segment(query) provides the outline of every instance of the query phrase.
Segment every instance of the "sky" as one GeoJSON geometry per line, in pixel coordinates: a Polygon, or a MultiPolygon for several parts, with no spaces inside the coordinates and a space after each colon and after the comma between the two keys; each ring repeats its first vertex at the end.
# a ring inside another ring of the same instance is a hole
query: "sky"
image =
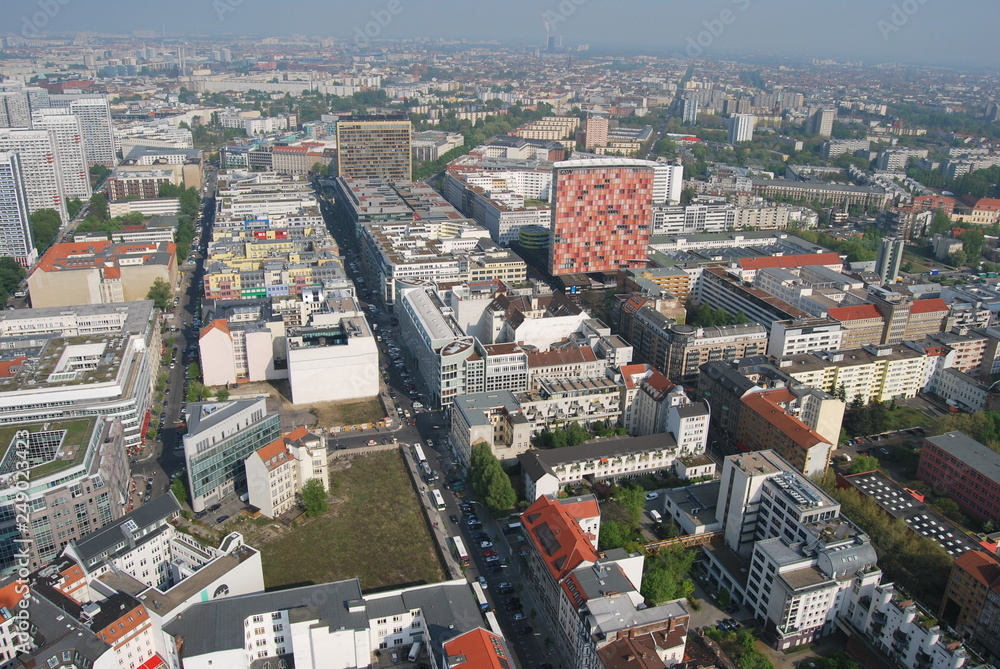
{"type": "Polygon", "coordinates": [[[381,38],[449,38],[543,44],[547,18],[554,35],[561,36],[567,48],[586,42],[593,49],[622,49],[708,57],[739,53],[798,58],[805,57],[995,68],[1000,60],[1000,42],[995,35],[1000,20],[1000,1],[991,0],[286,0],[4,0],[0,5],[0,33],[18,33],[42,26],[53,33],[83,30],[120,33],[135,30],[166,30],[167,35],[198,34],[277,35],[299,33],[360,41],[365,33],[381,38]]]}

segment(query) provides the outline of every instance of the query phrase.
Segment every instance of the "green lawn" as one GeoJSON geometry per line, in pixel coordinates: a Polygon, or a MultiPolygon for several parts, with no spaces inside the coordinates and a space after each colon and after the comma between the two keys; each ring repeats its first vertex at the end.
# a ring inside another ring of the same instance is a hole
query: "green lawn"
{"type": "Polygon", "coordinates": [[[269,589],[285,587],[295,584],[316,583],[359,577],[362,588],[366,590],[409,583],[442,581],[445,575],[399,450],[370,455],[353,457],[351,468],[332,473],[333,497],[344,501],[332,505],[329,512],[318,518],[309,520],[275,541],[261,546],[265,586],[269,589]]]}
{"type": "Polygon", "coordinates": [[[920,411],[911,407],[903,405],[898,405],[887,413],[888,417],[885,425],[883,431],[889,431],[905,429],[927,425],[931,420],[927,415],[920,411]]]}
{"type": "Polygon", "coordinates": [[[56,420],[25,424],[15,424],[0,428],[0,455],[5,454],[13,444],[14,435],[20,430],[26,430],[31,433],[38,433],[48,424],[49,430],[67,430],[61,445],[62,452],[67,452],[70,447],[77,447],[74,458],[70,460],[59,459],[38,465],[31,470],[31,478],[40,478],[74,466],[82,462],[86,453],[86,448],[95,426],[96,418],[80,418],[82,419],[56,420]]]}

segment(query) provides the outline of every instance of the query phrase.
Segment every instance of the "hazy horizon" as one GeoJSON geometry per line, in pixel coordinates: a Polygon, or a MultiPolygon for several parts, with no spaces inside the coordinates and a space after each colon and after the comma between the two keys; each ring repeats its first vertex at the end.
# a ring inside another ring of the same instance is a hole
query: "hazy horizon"
{"type": "Polygon", "coordinates": [[[585,43],[596,49],[712,57],[742,53],[773,57],[811,58],[994,68],[1000,53],[1000,43],[994,35],[1000,11],[997,0],[963,0],[958,4],[931,0],[844,0],[838,3],[817,3],[798,0],[711,0],[694,5],[678,0],[541,0],[511,0],[503,6],[487,6],[468,0],[326,0],[292,0],[293,11],[274,12],[272,4],[259,0],[180,0],[151,6],[131,0],[9,0],[0,11],[4,34],[21,35],[39,27],[50,34],[81,32],[130,33],[137,30],[166,31],[168,37],[183,35],[258,36],[299,34],[340,39],[360,45],[366,37],[401,39],[441,38],[544,44],[546,19],[553,33],[569,49],[585,43]]]}

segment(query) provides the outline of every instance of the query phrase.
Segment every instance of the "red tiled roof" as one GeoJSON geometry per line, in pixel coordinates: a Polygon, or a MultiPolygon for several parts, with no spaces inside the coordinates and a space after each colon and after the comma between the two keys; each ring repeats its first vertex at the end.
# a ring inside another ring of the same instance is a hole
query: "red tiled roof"
{"type": "Polygon", "coordinates": [[[829,317],[842,322],[854,320],[874,319],[883,318],[874,305],[868,304],[855,306],[830,308],[828,311],[829,317]]]}
{"type": "Polygon", "coordinates": [[[199,338],[203,338],[213,330],[216,329],[220,330],[228,336],[232,336],[228,328],[228,322],[224,319],[216,319],[206,325],[202,330],[199,338]]]}
{"type": "Polygon", "coordinates": [[[287,449],[287,444],[303,438],[309,433],[308,429],[304,427],[299,427],[292,431],[282,436],[257,450],[256,455],[262,460],[269,470],[271,470],[285,463],[294,459],[287,449]]]}
{"type": "Polygon", "coordinates": [[[785,388],[776,390],[753,393],[742,398],[743,404],[777,428],[784,435],[804,449],[810,448],[820,443],[828,443],[821,436],[797,418],[787,413],[776,403],[790,401],[795,397],[785,388]]]}
{"type": "Polygon", "coordinates": [[[23,362],[27,360],[27,357],[22,356],[10,361],[0,361],[0,378],[10,378],[16,375],[17,369],[23,362]]]}
{"type": "Polygon", "coordinates": [[[1000,559],[983,551],[969,550],[954,560],[955,567],[960,568],[988,588],[995,583],[1000,576],[1000,559]]]}
{"type": "Polygon", "coordinates": [[[820,253],[818,254],[806,254],[750,258],[743,258],[739,260],[740,266],[745,270],[758,270],[768,268],[782,268],[821,265],[842,265],[842,260],[837,253],[820,253]]]}
{"type": "Polygon", "coordinates": [[[509,669],[511,663],[506,646],[502,637],[480,628],[476,628],[457,637],[447,642],[443,645],[449,669],[509,669]],[[452,659],[464,656],[464,660],[451,665],[452,659]]]}
{"type": "Polygon", "coordinates": [[[945,312],[949,309],[942,299],[938,298],[932,298],[930,299],[924,299],[915,301],[912,305],[910,312],[911,314],[916,313],[918,314],[934,312],[945,312]]]}
{"type": "MultiPolygon", "coordinates": [[[[22,593],[18,591],[18,581],[13,581],[0,589],[0,608],[4,608],[9,611],[15,612],[20,601],[27,596],[27,592],[22,593]]],[[[4,622],[2,619],[0,622],[4,622]]]]}
{"type": "Polygon", "coordinates": [[[1000,210],[1000,199],[992,198],[982,198],[976,202],[974,209],[982,211],[995,211],[1000,210]]]}
{"type": "Polygon", "coordinates": [[[555,580],[560,581],[573,570],[585,562],[596,562],[599,557],[585,534],[573,517],[557,500],[541,497],[522,514],[522,522],[530,539],[555,580]]]}

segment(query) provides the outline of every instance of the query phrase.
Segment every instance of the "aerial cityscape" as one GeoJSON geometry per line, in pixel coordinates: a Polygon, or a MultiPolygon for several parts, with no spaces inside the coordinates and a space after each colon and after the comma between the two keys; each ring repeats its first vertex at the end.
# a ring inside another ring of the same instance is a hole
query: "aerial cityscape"
{"type": "Polygon", "coordinates": [[[518,0],[494,7],[450,0],[296,0],[283,7],[255,1],[8,0],[0,15],[0,465],[0,669],[712,669],[994,669],[1000,666],[1000,75],[999,6],[989,0],[837,2],[518,0]]]}

